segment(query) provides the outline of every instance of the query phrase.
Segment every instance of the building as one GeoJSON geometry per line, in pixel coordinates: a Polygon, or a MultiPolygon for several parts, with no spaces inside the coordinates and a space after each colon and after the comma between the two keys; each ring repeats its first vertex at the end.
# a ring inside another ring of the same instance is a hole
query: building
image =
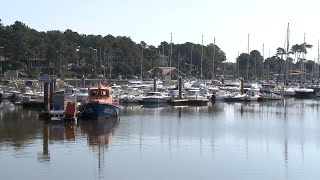
{"type": "Polygon", "coordinates": [[[148,73],[152,76],[154,75],[160,78],[160,79],[167,80],[176,80],[180,77],[184,78],[185,76],[186,78],[186,74],[185,74],[174,67],[154,67],[154,68],[148,71],[148,73]]]}

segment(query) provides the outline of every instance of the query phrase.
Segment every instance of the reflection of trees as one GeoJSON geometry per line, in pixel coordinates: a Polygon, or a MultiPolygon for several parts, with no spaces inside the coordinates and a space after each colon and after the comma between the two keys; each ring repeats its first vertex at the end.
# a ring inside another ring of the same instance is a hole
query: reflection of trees
{"type": "Polygon", "coordinates": [[[38,120],[38,114],[36,111],[24,110],[20,107],[16,107],[9,101],[2,101],[0,107],[0,141],[10,141],[10,143],[15,149],[19,149],[26,146],[31,143],[29,142],[34,140],[42,126],[42,122],[38,120]]]}

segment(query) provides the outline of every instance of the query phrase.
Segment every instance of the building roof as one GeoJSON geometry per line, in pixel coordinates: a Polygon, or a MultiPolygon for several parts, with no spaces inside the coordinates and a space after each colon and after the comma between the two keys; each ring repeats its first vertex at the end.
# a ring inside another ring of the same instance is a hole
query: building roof
{"type": "MultiPolygon", "coordinates": [[[[174,67],[156,67],[160,69],[161,69],[162,73],[162,75],[166,75],[173,71],[175,71],[184,76],[187,76],[185,74],[174,67]]],[[[156,68],[154,68],[150,70],[149,69],[148,73],[152,74],[154,69],[156,68]]]]}

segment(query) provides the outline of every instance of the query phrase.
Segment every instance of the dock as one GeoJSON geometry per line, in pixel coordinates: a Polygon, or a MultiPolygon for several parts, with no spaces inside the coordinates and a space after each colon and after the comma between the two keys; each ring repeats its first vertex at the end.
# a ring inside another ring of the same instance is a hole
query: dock
{"type": "Polygon", "coordinates": [[[188,99],[170,99],[172,100],[168,100],[168,104],[175,106],[182,106],[190,104],[189,103],[188,99]]]}
{"type": "Polygon", "coordinates": [[[40,109],[44,109],[45,104],[42,102],[32,101],[28,101],[30,102],[15,102],[15,105],[19,106],[23,106],[23,108],[29,108],[40,109]]]}
{"type": "Polygon", "coordinates": [[[172,99],[168,100],[168,104],[170,105],[177,106],[183,106],[187,105],[194,106],[206,106],[208,104],[209,100],[210,99],[189,99],[184,98],[180,99],[172,99]]]}

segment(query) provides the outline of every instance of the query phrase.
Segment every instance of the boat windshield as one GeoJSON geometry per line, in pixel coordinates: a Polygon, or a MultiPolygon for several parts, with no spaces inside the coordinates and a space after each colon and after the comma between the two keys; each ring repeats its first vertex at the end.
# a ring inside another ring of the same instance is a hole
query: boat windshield
{"type": "Polygon", "coordinates": [[[87,93],[89,91],[86,89],[80,89],[79,92],[82,93],[87,93]]]}
{"type": "Polygon", "coordinates": [[[109,91],[105,90],[93,90],[91,91],[90,92],[90,96],[96,97],[97,96],[104,96],[109,97],[109,91]]]}

